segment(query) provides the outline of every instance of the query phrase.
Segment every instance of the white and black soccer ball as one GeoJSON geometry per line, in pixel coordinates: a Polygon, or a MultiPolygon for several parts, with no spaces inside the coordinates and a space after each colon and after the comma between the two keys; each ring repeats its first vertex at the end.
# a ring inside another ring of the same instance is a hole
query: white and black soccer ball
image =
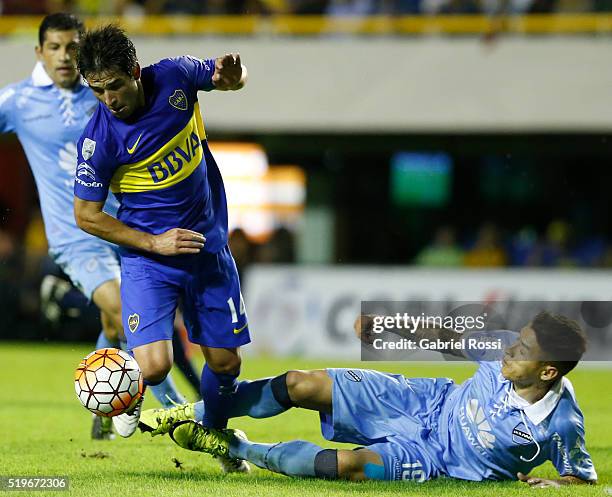
{"type": "Polygon", "coordinates": [[[76,394],[83,406],[95,414],[102,416],[111,417],[124,413],[133,407],[142,396],[144,387],[142,374],[136,360],[125,352],[114,348],[103,348],[90,353],[81,361],[75,372],[75,386],[76,394]]]}

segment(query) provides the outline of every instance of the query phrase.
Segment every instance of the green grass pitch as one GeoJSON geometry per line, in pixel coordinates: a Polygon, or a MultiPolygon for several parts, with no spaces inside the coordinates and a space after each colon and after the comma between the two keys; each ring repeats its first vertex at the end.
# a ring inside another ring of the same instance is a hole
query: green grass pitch
{"type": "MultiPolygon", "coordinates": [[[[491,483],[474,483],[440,479],[422,484],[369,482],[365,483],[330,482],[292,479],[257,469],[250,475],[221,475],[217,465],[209,456],[179,449],[167,436],[153,438],[138,433],[131,438],[112,441],[92,441],[89,437],[91,418],[74,395],[73,372],[79,360],[92,349],[85,345],[40,345],[0,342],[0,427],[0,476],[37,475],[41,476],[66,475],[70,477],[70,495],[91,497],[186,496],[271,496],[302,497],[331,495],[338,496],[372,496],[403,495],[495,497],[530,495],[534,492],[566,496],[612,495],[612,389],[610,385],[612,369],[579,368],[570,375],[586,419],[587,445],[599,475],[599,486],[564,487],[560,489],[532,489],[517,482],[491,483]]],[[[449,376],[460,382],[472,374],[474,367],[468,364],[370,363],[350,363],[311,361],[301,359],[251,358],[244,359],[243,378],[253,378],[279,374],[287,370],[339,366],[367,367],[402,373],[408,376],[449,376]]],[[[270,442],[300,438],[333,447],[342,445],[327,443],[320,437],[317,413],[294,409],[280,416],[265,420],[242,418],[232,420],[231,426],[243,429],[252,440],[270,442]]],[[[550,464],[533,471],[538,475],[552,477],[556,473],[550,464]]],[[[66,495],[61,492],[30,492],[9,493],[5,495],[66,495]]],[[[178,373],[174,375],[183,392],[191,392],[178,373]]],[[[149,394],[144,407],[156,407],[156,401],[149,394]]]]}

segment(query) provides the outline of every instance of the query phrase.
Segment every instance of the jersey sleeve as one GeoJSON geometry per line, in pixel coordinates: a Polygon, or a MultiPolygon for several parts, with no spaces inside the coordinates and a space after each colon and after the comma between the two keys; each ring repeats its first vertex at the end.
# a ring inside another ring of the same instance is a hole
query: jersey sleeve
{"type": "Polygon", "coordinates": [[[592,460],[585,447],[584,428],[583,420],[582,416],[576,413],[572,413],[572,415],[564,417],[562,426],[557,429],[552,436],[551,450],[550,459],[553,464],[561,476],[572,476],[577,477],[583,480],[597,480],[597,475],[592,460]]]}
{"type": "Polygon", "coordinates": [[[13,102],[16,91],[11,85],[0,90],[0,133],[10,133],[15,131],[15,127],[13,121],[14,112],[13,109],[13,102]]]}
{"type": "Polygon", "coordinates": [[[75,196],[81,199],[89,201],[106,201],[110,184],[116,166],[116,160],[112,160],[112,154],[103,148],[108,145],[106,140],[91,131],[98,126],[92,126],[88,125],[80,139],[77,145],[77,165],[75,174],[74,191],[75,196]]]}
{"type": "Polygon", "coordinates": [[[212,79],[215,69],[215,59],[201,59],[191,56],[184,56],[173,59],[175,63],[179,66],[183,74],[191,84],[196,91],[210,91],[214,89],[212,79]]]}

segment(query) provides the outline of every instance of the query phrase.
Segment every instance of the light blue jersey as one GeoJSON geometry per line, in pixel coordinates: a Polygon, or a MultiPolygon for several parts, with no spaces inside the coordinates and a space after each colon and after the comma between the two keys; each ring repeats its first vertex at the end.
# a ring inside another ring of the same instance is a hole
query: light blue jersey
{"type": "MultiPolygon", "coordinates": [[[[597,476],[591,459],[585,448],[583,416],[578,406],[571,383],[566,377],[558,381],[541,400],[531,405],[515,393],[510,382],[501,375],[501,361],[470,357],[481,362],[474,376],[458,386],[449,378],[406,378],[402,376],[365,370],[328,369],[333,382],[332,415],[321,413],[321,426],[324,437],[330,440],[360,444],[378,453],[383,461],[385,473],[378,476],[382,479],[423,481],[441,476],[477,481],[517,479],[517,471],[528,475],[532,469],[550,460],[562,476],[571,475],[586,480],[596,480],[597,476]]],[[[491,332],[506,345],[513,343],[519,335],[512,331],[491,332]]]]}
{"type": "MultiPolygon", "coordinates": [[[[51,250],[60,250],[77,242],[90,240],[91,236],[78,228],[73,216],[73,191],[77,157],[76,143],[98,104],[96,98],[86,86],[79,82],[73,89],[61,89],[54,85],[41,63],[37,63],[30,78],[8,86],[0,91],[0,133],[16,133],[28,159],[38,190],[48,243],[51,250]]],[[[115,213],[118,205],[114,197],[110,197],[104,209],[111,214],[115,213]]]]}
{"type": "Polygon", "coordinates": [[[553,386],[545,396],[534,404],[530,404],[515,393],[511,382],[503,377],[499,360],[480,362],[480,367],[474,376],[452,391],[445,400],[439,420],[438,438],[443,449],[442,459],[446,475],[471,480],[493,480],[516,479],[517,471],[528,475],[532,469],[550,460],[561,476],[570,475],[586,480],[596,480],[597,476],[591,459],[585,448],[583,415],[577,403],[571,382],[565,376],[553,386]]]}

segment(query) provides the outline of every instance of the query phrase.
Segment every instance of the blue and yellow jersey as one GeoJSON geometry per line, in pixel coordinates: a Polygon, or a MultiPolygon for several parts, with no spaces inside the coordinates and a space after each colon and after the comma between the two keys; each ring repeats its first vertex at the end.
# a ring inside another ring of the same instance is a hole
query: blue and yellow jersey
{"type": "Polygon", "coordinates": [[[173,228],[186,228],[202,233],[207,239],[204,249],[210,252],[217,252],[227,244],[227,209],[224,187],[219,170],[210,152],[197,98],[197,91],[209,91],[213,89],[214,59],[204,60],[186,56],[165,60],[142,69],[141,78],[146,98],[145,107],[127,120],[117,119],[103,104],[99,105],[78,142],[78,159],[75,180],[75,195],[83,200],[96,201],[106,200],[109,188],[121,202],[117,218],[130,227],[153,234],[159,234],[173,228]]]}

